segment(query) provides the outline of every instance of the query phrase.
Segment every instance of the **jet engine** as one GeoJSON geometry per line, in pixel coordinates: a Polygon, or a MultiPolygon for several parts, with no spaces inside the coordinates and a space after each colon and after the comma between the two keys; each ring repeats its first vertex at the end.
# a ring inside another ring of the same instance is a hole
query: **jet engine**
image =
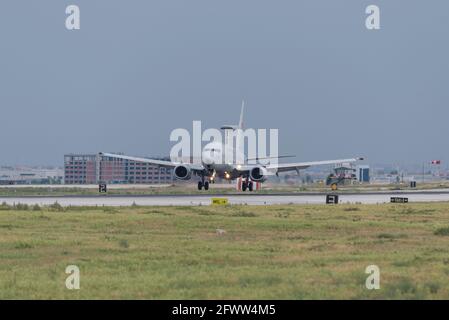
{"type": "Polygon", "coordinates": [[[183,180],[187,180],[191,178],[191,169],[187,166],[183,165],[179,165],[175,167],[174,171],[174,175],[176,179],[183,180]]]}
{"type": "Polygon", "coordinates": [[[252,181],[260,182],[264,182],[267,178],[268,171],[263,167],[255,167],[250,170],[250,177],[252,181]]]}

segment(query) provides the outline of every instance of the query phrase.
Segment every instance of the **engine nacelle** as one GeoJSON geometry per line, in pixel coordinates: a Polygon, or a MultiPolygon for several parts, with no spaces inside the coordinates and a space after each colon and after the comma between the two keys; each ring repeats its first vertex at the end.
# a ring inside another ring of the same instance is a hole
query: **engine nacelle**
{"type": "Polygon", "coordinates": [[[266,168],[262,167],[255,167],[250,170],[250,177],[252,181],[260,182],[264,182],[267,178],[268,172],[266,168]]]}
{"type": "Polygon", "coordinates": [[[175,167],[173,172],[176,179],[183,180],[187,180],[191,178],[191,169],[187,166],[183,165],[179,165],[175,167]]]}

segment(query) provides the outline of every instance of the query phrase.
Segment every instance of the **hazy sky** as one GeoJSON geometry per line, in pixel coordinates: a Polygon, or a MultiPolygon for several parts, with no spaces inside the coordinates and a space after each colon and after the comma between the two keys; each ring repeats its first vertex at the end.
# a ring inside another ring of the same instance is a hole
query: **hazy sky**
{"type": "Polygon", "coordinates": [[[62,164],[64,153],[77,152],[119,151],[134,155],[167,155],[172,145],[168,140],[173,128],[191,128],[193,120],[203,120],[204,128],[237,122],[241,100],[245,99],[247,107],[245,123],[247,127],[280,129],[280,154],[296,154],[299,160],[319,160],[364,155],[372,162],[413,163],[434,159],[449,160],[449,1],[381,0],[309,0],[305,1],[219,0],[70,0],[1,0],[0,16],[0,101],[1,115],[0,164],[62,164]],[[68,31],[65,27],[65,7],[71,4],[79,5],[81,12],[81,31],[68,31]],[[381,30],[371,32],[365,28],[365,8],[372,3],[381,8],[381,30]]]}

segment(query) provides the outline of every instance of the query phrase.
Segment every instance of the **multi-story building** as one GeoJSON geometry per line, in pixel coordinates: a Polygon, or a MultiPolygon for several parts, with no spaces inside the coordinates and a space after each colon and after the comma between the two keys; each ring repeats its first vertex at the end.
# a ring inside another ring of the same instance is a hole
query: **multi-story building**
{"type": "Polygon", "coordinates": [[[370,182],[370,169],[369,165],[358,165],[357,168],[356,172],[357,180],[360,182],[370,182]]]}
{"type": "Polygon", "coordinates": [[[64,156],[64,182],[67,184],[93,184],[97,183],[97,170],[96,166],[97,162],[97,155],[87,154],[72,154],[64,156]]]}
{"type": "Polygon", "coordinates": [[[106,183],[157,184],[164,184],[173,182],[172,170],[154,165],[135,161],[108,157],[96,154],[69,154],[64,156],[64,178],[65,184],[96,184],[102,182],[106,183]]]}

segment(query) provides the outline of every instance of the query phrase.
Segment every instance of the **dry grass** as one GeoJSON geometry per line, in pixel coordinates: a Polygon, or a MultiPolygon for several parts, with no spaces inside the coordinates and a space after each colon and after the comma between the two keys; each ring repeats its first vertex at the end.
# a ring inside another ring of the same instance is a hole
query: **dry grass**
{"type": "Polygon", "coordinates": [[[52,208],[13,210],[6,208],[0,211],[0,299],[24,298],[88,298],[213,299],[231,298],[260,299],[320,299],[325,298],[358,299],[373,298],[402,299],[415,298],[438,299],[449,299],[449,204],[445,203],[426,204],[384,205],[290,206],[163,207],[107,208],[70,208],[59,211],[52,208]],[[369,291],[365,287],[365,267],[372,264],[379,265],[381,272],[381,289],[369,291]],[[66,290],[65,285],[65,267],[72,264],[79,266],[81,273],[81,290],[66,290]],[[218,234],[217,229],[227,232],[218,234]]]}

